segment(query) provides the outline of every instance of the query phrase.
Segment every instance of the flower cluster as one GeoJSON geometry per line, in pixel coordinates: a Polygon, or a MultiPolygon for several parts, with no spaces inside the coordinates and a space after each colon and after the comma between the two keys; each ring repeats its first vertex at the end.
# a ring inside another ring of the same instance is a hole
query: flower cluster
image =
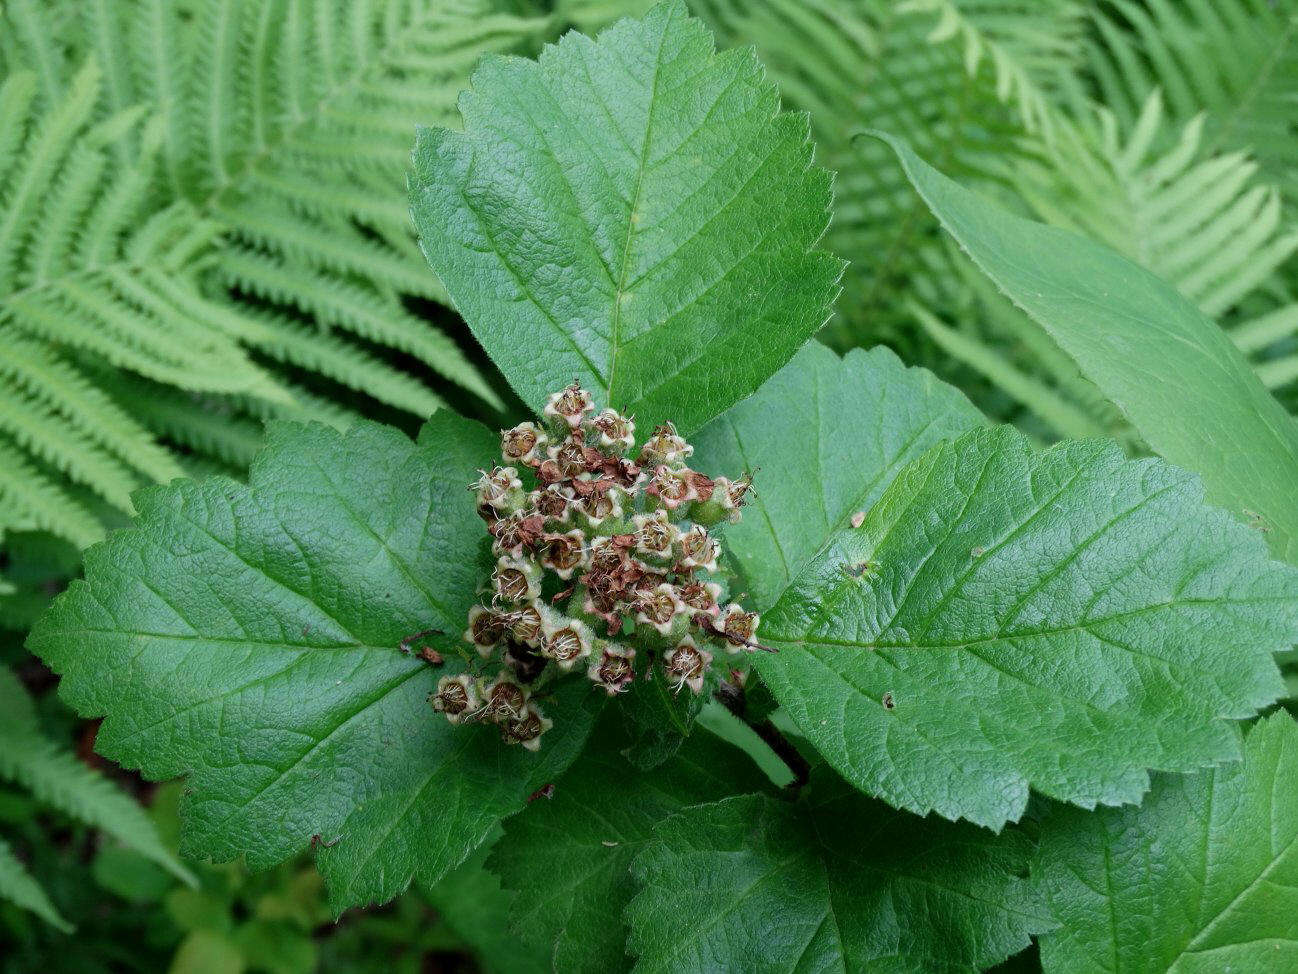
{"type": "Polygon", "coordinates": [[[590,394],[576,383],[550,396],[541,425],[528,422],[502,432],[503,465],[484,472],[474,485],[479,512],[492,538],[496,564],[481,602],[470,611],[465,637],[486,664],[499,663],[493,676],[462,674],[442,678],[430,702],[452,722],[489,721],[499,725],[503,738],[535,751],[551,723],[536,704],[537,686],[546,676],[578,670],[611,696],[626,691],[636,679],[666,679],[674,692],[701,693],[715,653],[752,649],[759,616],[723,599],[723,587],[712,579],[722,550],[714,529],[724,522],[737,522],[752,479],[709,478],[686,465],[694,449],[668,424],[658,427],[636,452],[633,420],[609,408],[598,412],[590,394]]]}

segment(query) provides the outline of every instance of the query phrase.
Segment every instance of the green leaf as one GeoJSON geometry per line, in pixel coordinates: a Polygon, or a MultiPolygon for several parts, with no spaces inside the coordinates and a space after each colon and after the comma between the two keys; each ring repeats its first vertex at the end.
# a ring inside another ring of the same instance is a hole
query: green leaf
{"type": "Polygon", "coordinates": [[[918,819],[861,796],[821,766],[813,775],[810,800],[793,804],[758,796],[739,797],[686,810],[664,821],[632,866],[641,888],[626,913],[633,929],[629,946],[638,955],[637,974],[673,971],[828,972],[965,970],[991,966],[1028,945],[1030,935],[1052,926],[1025,878],[1032,849],[1024,835],[1011,829],[999,835],[968,825],[918,819]]]}
{"type": "Polygon", "coordinates": [[[245,967],[245,960],[237,945],[226,935],[208,930],[195,930],[184,939],[177,949],[169,969],[169,974],[242,974],[245,967]]]}
{"type": "Polygon", "coordinates": [[[1266,526],[1273,552],[1298,564],[1298,506],[1293,503],[1294,484],[1298,482],[1298,426],[1268,391],[1226,334],[1173,287],[1105,247],[1071,233],[1014,216],[959,186],[923,162],[900,140],[880,135],[896,152],[912,183],[945,227],[982,270],[1062,347],[1127,417],[1153,449],[1170,461],[1200,473],[1211,500],[1266,526]]]}
{"type": "Polygon", "coordinates": [[[425,254],[471,329],[523,399],[539,411],[547,395],[577,378],[604,402],[635,415],[643,430],[670,419],[688,433],[759,387],[826,321],[843,263],[812,249],[829,223],[830,174],[813,166],[807,116],[779,112],[778,94],[750,49],[714,54],[711,36],[679,0],[653,8],[643,20],[623,20],[593,40],[571,32],[534,61],[513,57],[484,58],[460,104],[464,133],[429,127],[419,131],[410,183],[413,214],[425,254]]]}
{"type": "Polygon", "coordinates": [[[554,970],[566,972],[590,971],[599,974],[624,968],[627,930],[618,917],[635,892],[628,867],[662,818],[691,804],[713,801],[738,792],[763,790],[767,780],[745,755],[707,732],[694,732],[672,758],[651,772],[641,772],[619,754],[624,745],[615,722],[601,724],[594,743],[556,784],[551,800],[535,800],[527,810],[506,823],[504,836],[487,863],[507,887],[517,891],[512,914],[518,932],[529,942],[545,946],[554,970]]]}
{"type": "Polygon", "coordinates": [[[59,913],[42,888],[17,858],[4,840],[0,838],[0,897],[26,910],[30,911],[63,932],[71,932],[74,928],[59,913]]]}
{"type": "Polygon", "coordinates": [[[712,472],[734,476],[739,470],[755,471],[755,494],[739,524],[725,528],[725,546],[755,607],[766,610],[834,531],[846,526],[854,515],[868,510],[904,465],[935,444],[981,423],[981,415],[958,390],[937,380],[928,370],[906,367],[889,349],[854,350],[842,358],[814,341],[749,399],[731,408],[693,438],[697,454],[712,472]]]}
{"type": "Polygon", "coordinates": [[[1042,963],[1047,972],[1132,971],[1270,972],[1298,969],[1298,790],[1298,724],[1281,711],[1253,727],[1244,745],[1244,761],[1192,776],[1158,775],[1151,794],[1139,808],[1105,809],[1090,815],[1062,806],[1046,819],[1033,875],[1061,929],[1041,942],[1042,963]]]}
{"type": "Polygon", "coordinates": [[[809,740],[853,785],[896,806],[997,826],[1022,814],[1030,786],[1053,798],[1088,806],[1138,801],[1148,786],[1147,769],[1187,771],[1239,756],[1238,733],[1229,720],[1250,717],[1284,690],[1271,654],[1298,639],[1298,570],[1269,560],[1259,534],[1204,504],[1198,478],[1153,458],[1127,462],[1112,442],[1072,440],[1034,454],[1021,434],[1006,428],[974,430],[929,452],[903,470],[857,529],[838,530],[763,620],[759,637],[780,651],[753,657],[763,677],[809,740]]]}
{"type": "Polygon", "coordinates": [[[667,680],[654,680],[638,685],[637,692],[621,695],[616,705],[624,724],[632,736],[623,753],[634,766],[646,772],[657,767],[677,753],[686,740],[706,701],[706,694],[674,693],[667,680]]]}
{"type": "Polygon", "coordinates": [[[499,828],[471,857],[433,886],[424,890],[425,897],[457,935],[473,948],[482,967],[489,974],[539,974],[547,969],[544,951],[531,950],[507,930],[508,912],[513,897],[502,887],[499,879],[485,868],[486,860],[500,835],[499,828]]]}
{"type": "Polygon", "coordinates": [[[190,774],[182,851],[225,861],[243,855],[252,869],[267,868],[306,847],[316,833],[332,845],[318,854],[334,908],[392,898],[415,876],[430,884],[463,860],[541,782],[556,776],[585,740],[595,706],[588,692],[562,691],[546,710],[556,724],[539,756],[505,747],[485,728],[467,732],[435,717],[425,700],[442,671],[398,650],[401,639],[417,630],[438,629],[455,643],[484,568],[488,543],[465,487],[495,441],[483,427],[447,413],[437,413],[416,446],[395,429],[363,423],[343,435],[322,426],[273,425],[246,487],[227,480],[183,481],[137,493],[138,524],[87,552],[85,582],[75,582],[37,625],[28,644],[64,677],[60,691],[84,715],[106,715],[97,740],[102,753],[155,779],[190,774]]]}

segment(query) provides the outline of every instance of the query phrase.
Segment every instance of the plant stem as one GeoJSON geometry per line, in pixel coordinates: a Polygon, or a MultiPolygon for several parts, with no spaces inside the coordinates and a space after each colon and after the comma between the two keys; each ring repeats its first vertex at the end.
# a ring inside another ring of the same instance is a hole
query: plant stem
{"type": "Polygon", "coordinates": [[[727,680],[721,680],[713,696],[733,714],[749,726],[758,736],[786,764],[795,779],[786,787],[795,794],[809,781],[810,765],[788,738],[767,718],[754,722],[747,715],[746,697],[743,687],[727,680]]]}

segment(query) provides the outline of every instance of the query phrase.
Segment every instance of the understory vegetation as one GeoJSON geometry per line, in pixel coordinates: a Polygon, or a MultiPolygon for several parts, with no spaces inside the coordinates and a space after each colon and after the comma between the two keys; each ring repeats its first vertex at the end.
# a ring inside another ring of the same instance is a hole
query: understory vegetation
{"type": "Polygon", "coordinates": [[[682,970],[1281,969],[1298,961],[1298,505],[1298,2],[1286,0],[0,0],[0,971],[682,970]]]}

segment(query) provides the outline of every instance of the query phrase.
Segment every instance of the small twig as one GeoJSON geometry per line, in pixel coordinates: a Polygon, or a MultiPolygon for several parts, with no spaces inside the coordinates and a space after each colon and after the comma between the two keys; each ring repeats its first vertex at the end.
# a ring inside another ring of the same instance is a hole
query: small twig
{"type": "Polygon", "coordinates": [[[555,790],[555,786],[552,782],[544,785],[529,796],[526,803],[530,804],[535,801],[543,798],[548,799],[552,798],[555,790]]]}
{"type": "MultiPolygon", "coordinates": [[[[428,629],[410,635],[401,640],[399,644],[399,650],[406,655],[411,655],[413,648],[412,643],[433,635],[446,635],[442,630],[434,629],[428,629]]],[[[423,652],[419,655],[435,665],[439,665],[443,662],[440,654],[428,647],[423,647],[427,652],[431,652],[435,659],[431,659],[423,652]]]]}

